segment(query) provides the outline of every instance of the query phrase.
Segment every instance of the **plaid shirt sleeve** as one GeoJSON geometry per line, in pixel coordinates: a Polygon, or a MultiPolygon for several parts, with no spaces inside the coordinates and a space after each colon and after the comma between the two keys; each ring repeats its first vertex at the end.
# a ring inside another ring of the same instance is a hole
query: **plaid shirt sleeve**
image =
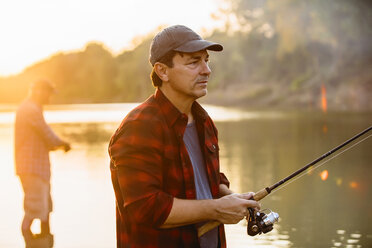
{"type": "Polygon", "coordinates": [[[117,178],[121,189],[124,202],[124,207],[128,213],[135,222],[157,227],[163,224],[168,216],[172,207],[173,201],[173,197],[162,190],[162,145],[162,131],[159,125],[141,121],[128,121],[120,130],[120,134],[116,135],[117,139],[110,145],[110,156],[117,169],[117,178]]]}
{"type": "Polygon", "coordinates": [[[57,147],[63,144],[63,141],[59,138],[45,121],[45,120],[41,112],[35,111],[30,111],[27,116],[27,120],[29,124],[38,135],[44,142],[50,150],[54,150],[57,147]]]}

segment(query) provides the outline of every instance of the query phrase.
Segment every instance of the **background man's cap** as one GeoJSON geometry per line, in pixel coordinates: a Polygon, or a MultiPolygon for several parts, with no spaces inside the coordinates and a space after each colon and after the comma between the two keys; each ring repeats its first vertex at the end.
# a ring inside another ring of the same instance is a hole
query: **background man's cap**
{"type": "Polygon", "coordinates": [[[168,52],[172,50],[180,52],[190,53],[200,51],[205,49],[215,51],[223,51],[223,46],[217,43],[205,40],[191,29],[185,26],[181,25],[177,25],[166,28],[160,32],[153,38],[150,48],[150,56],[149,61],[153,66],[158,61],[168,52]]]}
{"type": "Polygon", "coordinates": [[[31,85],[31,89],[34,90],[47,90],[53,93],[56,93],[56,89],[54,85],[49,81],[44,79],[43,79],[35,81],[31,85]]]}

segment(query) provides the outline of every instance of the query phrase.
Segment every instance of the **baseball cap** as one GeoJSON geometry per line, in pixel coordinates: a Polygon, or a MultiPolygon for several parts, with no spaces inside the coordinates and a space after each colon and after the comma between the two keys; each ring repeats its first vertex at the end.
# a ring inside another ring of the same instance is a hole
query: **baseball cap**
{"type": "Polygon", "coordinates": [[[166,28],[157,34],[153,39],[150,48],[150,54],[149,61],[153,66],[158,61],[168,52],[172,50],[180,52],[190,53],[200,51],[205,49],[215,51],[223,51],[223,46],[217,43],[216,43],[202,39],[202,37],[189,28],[185,26],[181,25],[175,25],[166,28]]]}

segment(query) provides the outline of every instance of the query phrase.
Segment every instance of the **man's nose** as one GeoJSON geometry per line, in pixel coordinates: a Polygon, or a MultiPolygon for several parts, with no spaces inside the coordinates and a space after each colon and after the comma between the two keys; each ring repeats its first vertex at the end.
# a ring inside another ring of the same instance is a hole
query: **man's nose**
{"type": "Polygon", "coordinates": [[[211,71],[209,67],[209,65],[207,61],[203,61],[202,64],[201,74],[204,75],[208,75],[212,72],[211,71]]]}

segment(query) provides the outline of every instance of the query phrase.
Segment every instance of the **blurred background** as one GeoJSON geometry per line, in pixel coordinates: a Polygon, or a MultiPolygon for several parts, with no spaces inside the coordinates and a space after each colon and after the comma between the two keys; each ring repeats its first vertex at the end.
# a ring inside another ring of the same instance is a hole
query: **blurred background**
{"type": "MultiPolygon", "coordinates": [[[[210,53],[212,72],[208,87],[209,94],[200,100],[215,121],[219,130],[221,167],[230,180],[232,189],[238,192],[257,191],[278,181],[372,124],[372,2],[368,0],[312,0],[196,0],[182,1],[160,0],[156,1],[134,0],[78,1],[14,0],[0,2],[0,157],[0,248],[25,247],[19,227],[23,217],[21,185],[14,174],[13,141],[14,111],[27,94],[29,84],[40,78],[48,78],[56,85],[58,93],[45,109],[45,117],[57,134],[71,142],[72,149],[69,153],[55,152],[51,153],[52,171],[52,192],[55,206],[51,221],[55,247],[115,247],[115,201],[110,179],[107,148],[110,137],[128,111],[154,92],[149,76],[151,69],[148,59],[150,42],[155,33],[168,25],[183,24],[200,33],[204,38],[224,44],[223,53],[210,53]]],[[[226,226],[229,247],[372,247],[372,200],[371,188],[372,140],[367,134],[366,139],[297,181],[287,186],[263,200],[263,206],[279,213],[281,220],[270,233],[255,237],[246,236],[246,222],[226,226]]]]}
{"type": "Polygon", "coordinates": [[[151,67],[148,61],[149,45],[154,34],[167,25],[184,24],[201,33],[206,38],[222,43],[225,49],[223,53],[213,54],[211,64],[213,72],[209,87],[210,95],[205,101],[224,105],[318,109],[323,85],[328,95],[328,109],[366,110],[372,108],[372,83],[372,27],[371,1],[333,0],[329,1],[281,0],[274,1],[254,0],[233,0],[181,1],[106,1],[27,1],[11,1],[0,4],[2,39],[1,37],[0,103],[18,103],[24,96],[29,82],[41,77],[50,78],[57,86],[60,94],[54,99],[56,103],[96,103],[141,101],[154,91],[148,77],[151,67]]]}

